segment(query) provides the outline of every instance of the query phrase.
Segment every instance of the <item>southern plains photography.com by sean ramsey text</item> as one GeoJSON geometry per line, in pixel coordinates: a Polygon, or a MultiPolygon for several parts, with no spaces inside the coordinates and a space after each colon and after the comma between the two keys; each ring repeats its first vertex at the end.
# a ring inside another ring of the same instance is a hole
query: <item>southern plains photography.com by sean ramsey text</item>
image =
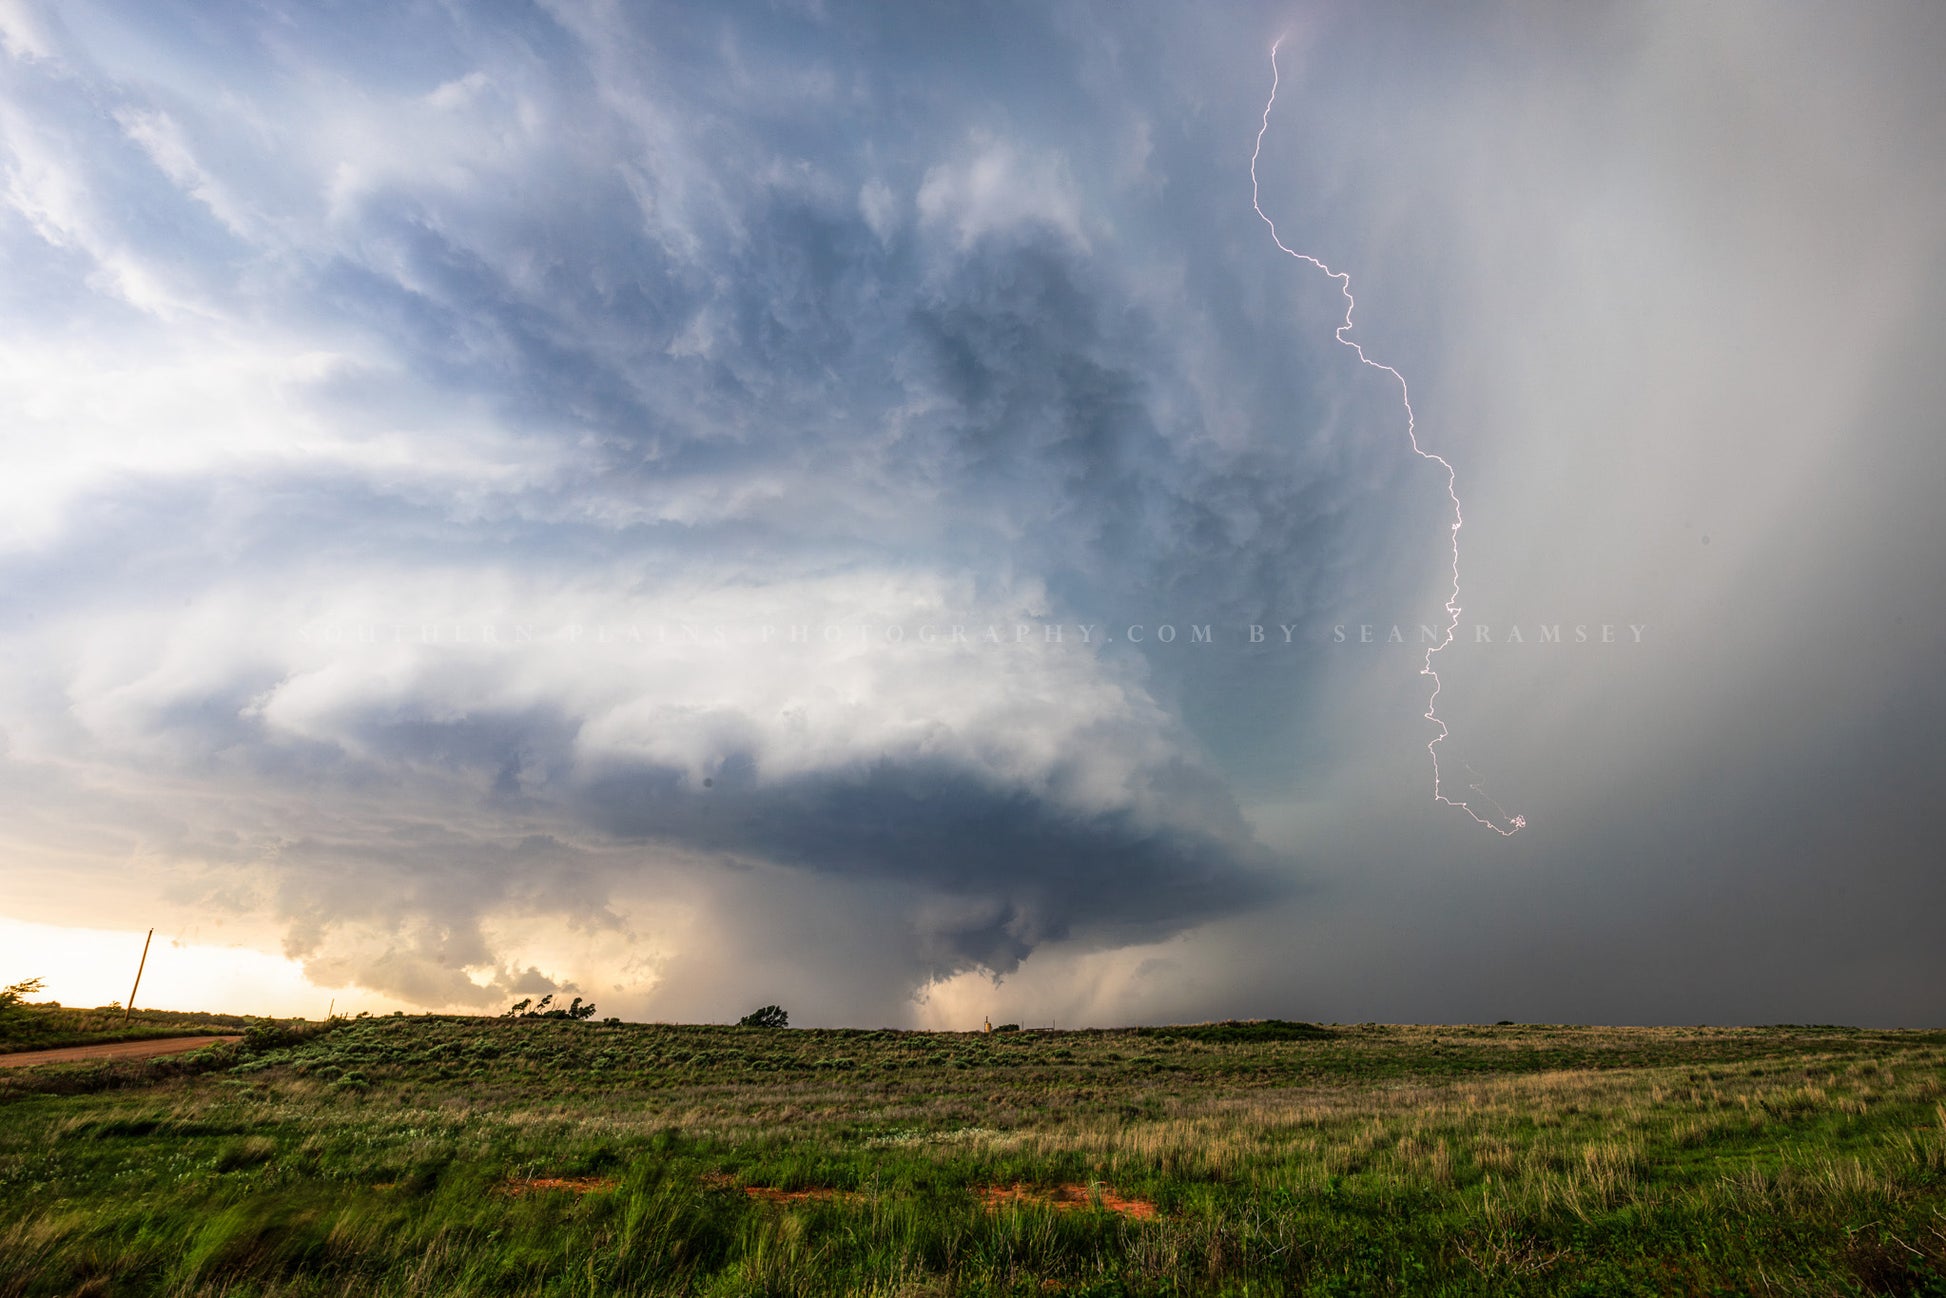
{"type": "Polygon", "coordinates": [[[1166,619],[1075,622],[983,619],[875,620],[866,618],[789,621],[718,621],[675,619],[500,620],[444,617],[311,622],[297,629],[299,641],[323,646],[410,645],[493,648],[526,646],[683,648],[737,645],[795,647],[852,645],[965,648],[1090,647],[1121,643],[1145,646],[1234,647],[1256,650],[1303,646],[1438,646],[1447,643],[1516,646],[1639,646],[1649,642],[1650,624],[1630,621],[1532,622],[1462,622],[1448,631],[1444,623],[1375,621],[1235,623],[1166,619]]]}

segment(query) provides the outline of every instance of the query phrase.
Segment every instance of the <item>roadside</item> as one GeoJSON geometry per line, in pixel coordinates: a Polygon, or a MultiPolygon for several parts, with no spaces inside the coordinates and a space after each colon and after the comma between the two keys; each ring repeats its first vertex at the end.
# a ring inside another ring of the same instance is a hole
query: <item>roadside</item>
{"type": "Polygon", "coordinates": [[[239,1035],[206,1035],[191,1037],[158,1038],[102,1044],[0,1054],[0,1067],[24,1067],[42,1064],[86,1061],[104,1059],[134,1059],[186,1052],[215,1044],[232,1043],[244,1039],[239,1035]]]}

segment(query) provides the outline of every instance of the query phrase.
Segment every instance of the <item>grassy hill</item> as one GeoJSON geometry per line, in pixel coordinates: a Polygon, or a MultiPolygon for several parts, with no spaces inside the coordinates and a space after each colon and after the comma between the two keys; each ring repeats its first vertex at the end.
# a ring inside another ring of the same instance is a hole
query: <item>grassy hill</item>
{"type": "Polygon", "coordinates": [[[240,1033],[253,1024],[263,1024],[266,1020],[253,1016],[137,1009],[125,1018],[122,1009],[115,1007],[84,1009],[30,1002],[0,1010],[0,1053],[6,1053],[181,1036],[240,1033]]]}
{"type": "Polygon", "coordinates": [[[973,1034],[753,1029],[420,1017],[348,1020],[312,1037],[288,1029],[178,1060],[11,1070],[0,1089],[0,1294],[134,1293],[905,1294],[1441,1293],[1445,1294],[1946,1293],[1946,1033],[1807,1028],[1695,1029],[1238,1024],[1112,1031],[973,1034]]]}

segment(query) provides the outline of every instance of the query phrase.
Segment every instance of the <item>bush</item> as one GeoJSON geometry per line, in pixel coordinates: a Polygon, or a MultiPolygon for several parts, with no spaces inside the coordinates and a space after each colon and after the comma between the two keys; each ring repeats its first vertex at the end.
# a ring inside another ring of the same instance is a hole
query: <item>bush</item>
{"type": "Polygon", "coordinates": [[[784,1028],[788,1026],[788,1012],[775,1004],[764,1006],[742,1017],[737,1026],[765,1028],[784,1028]]]}
{"type": "Polygon", "coordinates": [[[235,1045],[217,1044],[193,1051],[143,1059],[106,1059],[55,1067],[8,1069],[0,1074],[0,1103],[29,1094],[62,1095],[87,1094],[129,1087],[152,1086],[166,1080],[193,1076],[234,1066],[242,1059],[235,1045]]]}
{"type": "Polygon", "coordinates": [[[1311,1023],[1269,1019],[1265,1020],[1230,1020],[1202,1024],[1139,1028],[1134,1030],[1138,1035],[1165,1040],[1187,1040],[1217,1042],[1259,1042],[1313,1040],[1330,1038],[1336,1035],[1329,1029],[1311,1023]]]}
{"type": "Polygon", "coordinates": [[[25,1022],[31,1017],[27,1012],[26,997],[40,991],[43,984],[39,978],[32,978],[0,988],[0,1038],[13,1035],[12,1029],[17,1022],[25,1022]]]}
{"type": "Polygon", "coordinates": [[[337,1019],[314,1024],[305,1022],[282,1023],[274,1020],[246,1025],[243,1034],[243,1049],[252,1054],[300,1045],[328,1031],[336,1024],[337,1019]]]}
{"type": "Polygon", "coordinates": [[[23,1003],[27,997],[42,990],[43,980],[35,977],[0,988],[0,1011],[8,1010],[23,1003]]]}

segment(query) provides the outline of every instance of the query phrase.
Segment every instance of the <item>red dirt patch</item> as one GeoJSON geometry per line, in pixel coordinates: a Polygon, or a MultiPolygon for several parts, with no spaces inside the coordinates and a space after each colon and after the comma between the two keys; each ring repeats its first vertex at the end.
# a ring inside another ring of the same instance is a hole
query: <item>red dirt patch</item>
{"type": "Polygon", "coordinates": [[[1061,1211],[1089,1210],[1096,1207],[1135,1220],[1154,1220],[1159,1214],[1154,1202],[1125,1197],[1106,1185],[1091,1186],[1078,1183],[1066,1183],[1051,1189],[1028,1187],[1018,1183],[1011,1186],[993,1186],[977,1188],[975,1193],[989,1210],[997,1210],[1010,1203],[1034,1203],[1061,1211]]]}
{"type": "Polygon", "coordinates": [[[748,1197],[776,1204],[788,1204],[809,1201],[837,1201],[849,1203],[862,1200],[864,1196],[854,1191],[846,1191],[825,1187],[813,1187],[794,1190],[786,1190],[763,1186],[743,1186],[742,1191],[748,1197]]]}
{"type": "Polygon", "coordinates": [[[502,1192],[517,1197],[531,1193],[558,1191],[580,1194],[586,1194],[610,1191],[618,1187],[619,1182],[610,1178],[586,1176],[578,1177],[514,1178],[504,1182],[500,1188],[502,1192]]]}
{"type": "Polygon", "coordinates": [[[722,1172],[708,1172],[701,1175],[700,1182],[707,1188],[715,1190],[740,1191],[750,1198],[777,1204],[789,1204],[815,1200],[820,1201],[859,1202],[866,1196],[858,1192],[825,1187],[808,1187],[794,1190],[758,1185],[743,1185],[732,1175],[722,1172]]]}

